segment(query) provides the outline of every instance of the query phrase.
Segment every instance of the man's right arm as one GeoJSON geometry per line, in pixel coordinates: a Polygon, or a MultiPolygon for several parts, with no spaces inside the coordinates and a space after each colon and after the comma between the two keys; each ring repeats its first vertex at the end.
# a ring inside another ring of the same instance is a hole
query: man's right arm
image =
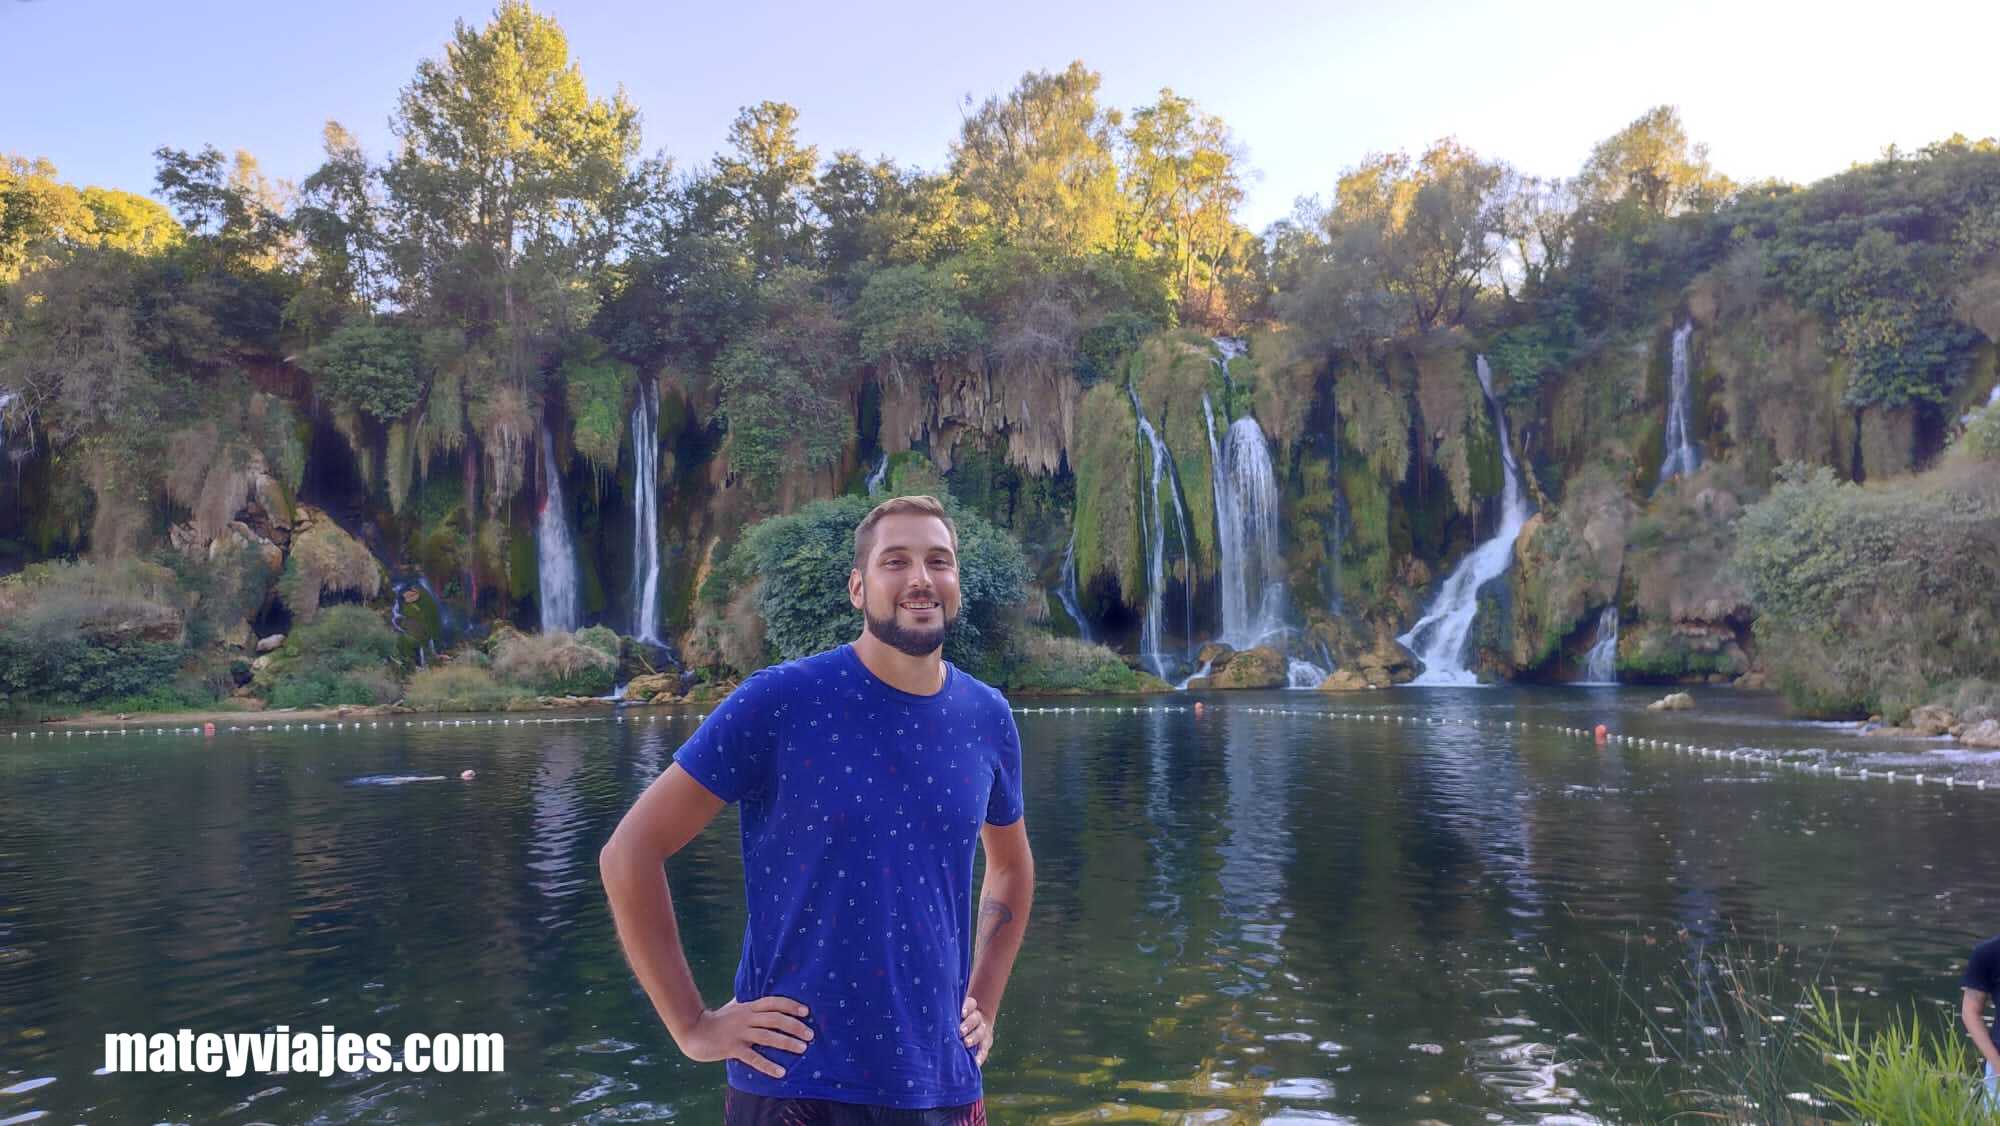
{"type": "Polygon", "coordinates": [[[784,1070],[750,1048],[761,1045],[798,1053],[812,1036],[800,1018],[807,1016],[805,1006],[785,998],[769,997],[742,1004],[733,1000],[715,1012],[706,1011],[683,949],[663,865],[714,819],[724,802],[675,763],[649,786],[622,819],[600,853],[600,870],[621,944],[629,964],[676,1043],[692,1059],[710,1061],[732,1057],[775,1078],[784,1070]]]}
{"type": "Polygon", "coordinates": [[[1989,1065],[2000,1071],[2000,1050],[1997,1050],[1985,1020],[1984,1011],[1989,995],[1983,991],[1967,987],[1962,990],[1961,1020],[1969,1035],[1982,1056],[1989,1065]]]}

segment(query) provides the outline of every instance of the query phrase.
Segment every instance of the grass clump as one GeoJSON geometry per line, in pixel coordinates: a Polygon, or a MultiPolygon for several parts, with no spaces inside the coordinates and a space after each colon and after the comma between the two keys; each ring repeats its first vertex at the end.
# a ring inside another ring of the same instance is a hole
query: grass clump
{"type": "Polygon", "coordinates": [[[604,695],[613,689],[618,665],[618,640],[614,632],[602,627],[590,627],[575,633],[551,632],[530,634],[507,631],[493,645],[493,671],[505,680],[541,695],[604,695]]]}
{"type": "Polygon", "coordinates": [[[268,671],[271,707],[282,708],[379,705],[392,702],[402,695],[394,664],[399,637],[381,615],[361,606],[342,605],[327,609],[314,621],[293,631],[268,671]]]}
{"type": "Polygon", "coordinates": [[[409,707],[423,711],[442,712],[503,710],[521,697],[520,690],[499,680],[490,670],[468,662],[454,662],[420,669],[412,676],[405,689],[404,701],[409,707]]]}
{"type": "Polygon", "coordinates": [[[1138,675],[1110,648],[1077,639],[1032,632],[1017,653],[1004,684],[1008,690],[1028,694],[1105,694],[1138,692],[1143,689],[1138,675]]]}

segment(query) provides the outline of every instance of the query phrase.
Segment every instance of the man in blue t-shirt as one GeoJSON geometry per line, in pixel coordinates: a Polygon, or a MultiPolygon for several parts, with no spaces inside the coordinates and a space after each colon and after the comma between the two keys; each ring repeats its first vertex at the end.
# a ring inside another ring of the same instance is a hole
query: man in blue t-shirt
{"type": "Polygon", "coordinates": [[[680,1049],[695,1061],[727,1061],[729,1124],[863,1123],[950,1126],[985,1122],[981,1078],[1003,992],[1020,946],[1032,898],[1033,864],[1023,816],[1018,736],[1005,698],[941,658],[961,603],[955,528],[935,498],[899,496],[876,507],[857,527],[848,594],[865,622],[856,642],[754,673],[710,715],[624,817],[601,854],[601,869],[621,943],[633,970],[680,1049]],[[682,950],[662,864],[707,825],[726,801],[739,804],[748,915],[732,1001],[706,1009],[682,950]],[[970,899],[975,842],[986,851],[986,873],[976,920],[970,899]]]}

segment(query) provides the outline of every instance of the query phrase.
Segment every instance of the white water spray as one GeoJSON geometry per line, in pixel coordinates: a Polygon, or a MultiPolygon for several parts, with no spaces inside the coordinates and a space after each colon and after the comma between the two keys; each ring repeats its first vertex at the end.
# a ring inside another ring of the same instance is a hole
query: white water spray
{"type": "Polygon", "coordinates": [[[1500,526],[1493,536],[1476,547],[1443,583],[1430,611],[1397,640],[1421,660],[1424,672],[1412,683],[1419,685],[1476,685],[1477,677],[1462,665],[1464,648],[1478,610],[1478,591],[1488,582],[1504,573],[1511,562],[1513,547],[1528,514],[1509,437],[1505,414],[1492,394],[1490,369],[1483,354],[1476,358],[1477,375],[1496,426],[1502,460],[1504,483],[1500,526]]]}
{"type": "MultiPolygon", "coordinates": [[[[1152,468],[1148,483],[1151,533],[1148,549],[1148,588],[1146,613],[1142,623],[1141,655],[1157,677],[1168,679],[1166,660],[1162,647],[1165,633],[1164,606],[1166,579],[1165,552],[1166,548],[1165,505],[1162,500],[1162,488],[1171,504],[1184,558],[1191,561],[1190,542],[1184,513],[1179,499],[1170,452],[1145,415],[1135,392],[1128,387],[1140,434],[1152,451],[1152,468]]],[[[1190,581],[1188,602],[1181,636],[1186,637],[1192,629],[1192,585],[1190,581]]]]}
{"type": "Polygon", "coordinates": [[[1668,451],[1660,473],[1662,481],[1691,473],[1698,467],[1698,454],[1691,437],[1691,416],[1690,341],[1694,326],[1690,321],[1675,330],[1672,339],[1671,366],[1671,400],[1668,413],[1665,444],[1668,451]]]}
{"type": "Polygon", "coordinates": [[[1232,423],[1221,442],[1217,440],[1212,403],[1204,394],[1203,407],[1210,447],[1218,545],[1222,632],[1220,640],[1235,649],[1248,649],[1285,633],[1286,595],[1280,537],[1278,488],[1265,437],[1255,419],[1247,416],[1232,423]]]}
{"type": "Polygon", "coordinates": [[[540,440],[544,495],[537,521],[537,538],[541,627],[543,632],[574,631],[578,625],[580,613],[576,558],[566,518],[566,509],[550,436],[544,427],[540,440]]]}
{"type": "Polygon", "coordinates": [[[1585,657],[1584,684],[1607,685],[1616,683],[1616,661],[1619,621],[1617,604],[1613,602],[1606,605],[1600,615],[1595,642],[1585,657]]]}
{"type": "Polygon", "coordinates": [[[1086,642],[1092,641],[1089,626],[1080,609],[1078,576],[1075,561],[1075,533],[1073,529],[1066,551],[1057,592],[1059,601],[1076,625],[1080,638],[1086,642]]]}
{"type": "Polygon", "coordinates": [[[660,549],[658,495],[658,436],[659,390],[657,382],[641,386],[631,417],[631,429],[634,452],[634,525],[633,556],[635,594],[631,635],[647,642],[659,644],[658,623],[660,568],[660,549]]]}
{"type": "Polygon", "coordinates": [[[890,460],[888,455],[885,451],[880,457],[877,465],[867,479],[866,484],[867,495],[872,496],[876,495],[883,485],[890,460]]]}

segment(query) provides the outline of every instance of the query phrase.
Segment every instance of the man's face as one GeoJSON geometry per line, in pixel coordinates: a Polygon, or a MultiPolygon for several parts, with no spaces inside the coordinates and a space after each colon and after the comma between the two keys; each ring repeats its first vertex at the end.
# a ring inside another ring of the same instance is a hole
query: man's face
{"type": "Polygon", "coordinates": [[[851,604],[862,610],[868,632],[881,641],[912,656],[925,656],[938,651],[959,615],[961,597],[956,558],[951,535],[941,520],[922,514],[894,514],[881,519],[874,528],[874,539],[864,569],[850,577],[851,604]]]}

